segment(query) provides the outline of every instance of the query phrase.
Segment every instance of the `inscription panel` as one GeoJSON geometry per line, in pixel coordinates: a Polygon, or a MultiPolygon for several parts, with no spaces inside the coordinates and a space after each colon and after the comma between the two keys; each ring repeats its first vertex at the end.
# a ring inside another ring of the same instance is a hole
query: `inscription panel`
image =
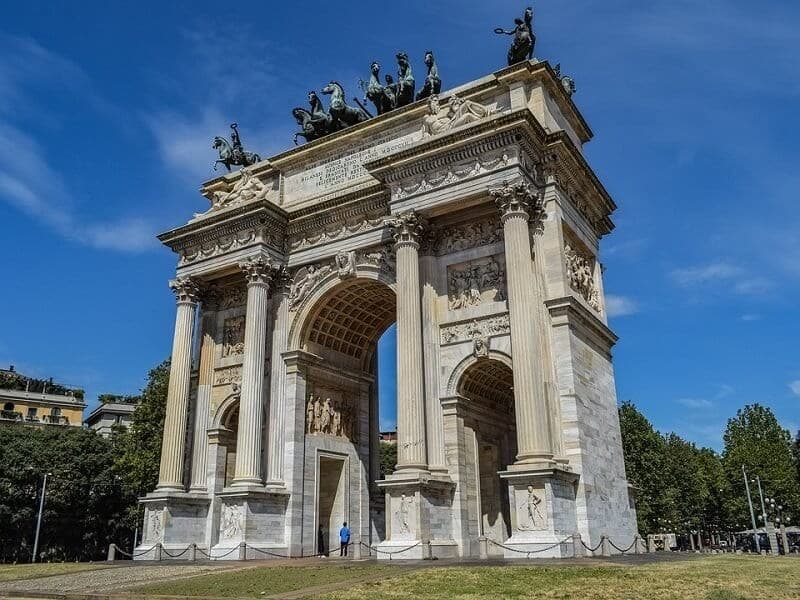
{"type": "Polygon", "coordinates": [[[366,179],[369,175],[363,164],[408,147],[420,139],[421,135],[418,125],[411,127],[407,125],[371,138],[360,144],[354,144],[347,147],[339,147],[320,160],[308,163],[299,169],[288,171],[284,181],[284,203],[290,204],[327,194],[355,184],[366,179]]]}

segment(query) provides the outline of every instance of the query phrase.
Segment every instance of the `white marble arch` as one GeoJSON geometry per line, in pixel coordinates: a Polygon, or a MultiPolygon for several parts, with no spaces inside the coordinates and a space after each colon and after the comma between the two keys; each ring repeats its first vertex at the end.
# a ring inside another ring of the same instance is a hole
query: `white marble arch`
{"type": "Polygon", "coordinates": [[[214,429],[226,428],[226,423],[225,422],[230,415],[232,410],[239,404],[240,396],[238,392],[236,392],[228,395],[219,405],[213,415],[210,429],[214,429]]]}
{"type": "Polygon", "coordinates": [[[299,350],[303,347],[308,331],[314,317],[324,304],[325,300],[330,294],[343,286],[358,280],[366,279],[386,285],[392,292],[397,293],[397,286],[395,278],[373,267],[361,265],[356,265],[355,274],[350,277],[343,279],[334,271],[321,280],[314,288],[308,297],[304,299],[292,318],[288,336],[288,350],[299,350]]]}
{"type": "Polygon", "coordinates": [[[503,364],[513,370],[512,358],[505,352],[494,349],[490,349],[487,356],[478,358],[471,352],[455,365],[446,379],[447,383],[444,397],[451,397],[457,395],[459,386],[463,375],[473,366],[481,362],[488,360],[495,360],[503,364]]]}

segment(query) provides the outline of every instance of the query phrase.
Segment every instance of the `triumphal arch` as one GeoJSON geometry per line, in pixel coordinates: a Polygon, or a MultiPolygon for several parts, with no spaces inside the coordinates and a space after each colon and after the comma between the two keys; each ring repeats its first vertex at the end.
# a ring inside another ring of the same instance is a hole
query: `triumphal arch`
{"type": "Polygon", "coordinates": [[[597,242],[612,230],[614,203],[584,158],[582,147],[593,135],[561,81],[548,63],[525,60],[483,78],[354,125],[206,183],[201,192],[210,202],[208,210],[159,238],[178,255],[177,276],[170,284],[178,299],[159,484],[145,499],[145,536],[139,548],[147,559],[157,550],[176,556],[191,544],[213,557],[310,556],[333,544],[341,521],[350,523],[354,550],[401,558],[504,555],[572,556],[574,533],[592,547],[605,535],[627,547],[636,535],[635,515],[624,471],[611,353],[616,338],[608,326],[597,242]],[[397,470],[380,478],[376,342],[391,324],[397,323],[397,470]]]}

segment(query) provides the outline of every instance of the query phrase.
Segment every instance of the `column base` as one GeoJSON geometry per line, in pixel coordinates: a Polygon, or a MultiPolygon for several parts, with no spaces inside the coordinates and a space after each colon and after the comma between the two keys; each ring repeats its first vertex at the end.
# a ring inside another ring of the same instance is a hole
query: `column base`
{"type": "Polygon", "coordinates": [[[534,465],[516,463],[498,475],[507,482],[512,534],[502,545],[504,558],[561,558],[574,556],[572,535],[577,529],[576,500],[576,483],[578,475],[557,465],[541,463],[534,465]]]}
{"type": "Polygon", "coordinates": [[[386,492],[386,539],[376,546],[379,560],[445,558],[458,556],[458,547],[452,535],[452,520],[449,515],[452,504],[452,493],[455,483],[446,475],[423,472],[400,471],[388,476],[385,480],[377,482],[378,487],[386,492]]]}
{"type": "Polygon", "coordinates": [[[210,553],[215,559],[236,560],[262,559],[288,557],[290,553],[286,539],[286,510],[288,505],[289,495],[285,488],[269,487],[262,485],[231,486],[216,495],[220,501],[219,512],[212,534],[213,541],[210,553]]]}
{"type": "Polygon", "coordinates": [[[212,498],[204,494],[168,491],[158,489],[138,500],[144,507],[143,534],[142,541],[134,552],[134,560],[191,560],[192,552],[189,548],[193,543],[202,550],[207,550],[206,537],[206,529],[212,498]]]}

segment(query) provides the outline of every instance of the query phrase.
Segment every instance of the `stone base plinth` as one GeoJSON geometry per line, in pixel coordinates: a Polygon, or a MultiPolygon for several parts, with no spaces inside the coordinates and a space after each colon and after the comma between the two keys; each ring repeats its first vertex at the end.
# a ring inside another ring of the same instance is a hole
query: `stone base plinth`
{"type": "Polygon", "coordinates": [[[574,550],[571,536],[567,534],[559,537],[547,533],[539,535],[514,535],[503,543],[503,557],[507,559],[526,558],[565,558],[574,556],[574,550]]]}
{"type": "Polygon", "coordinates": [[[436,557],[450,557],[459,555],[457,545],[453,538],[451,512],[454,483],[449,477],[441,474],[434,475],[427,472],[399,472],[377,483],[379,487],[385,491],[386,505],[386,540],[377,545],[379,559],[422,559],[436,557]]]}
{"type": "Polygon", "coordinates": [[[140,499],[140,503],[144,506],[143,533],[142,541],[134,552],[134,560],[191,560],[193,552],[191,546],[195,544],[202,549],[207,547],[203,542],[206,538],[206,525],[212,500],[205,495],[181,492],[167,492],[158,490],[140,499]]]}

